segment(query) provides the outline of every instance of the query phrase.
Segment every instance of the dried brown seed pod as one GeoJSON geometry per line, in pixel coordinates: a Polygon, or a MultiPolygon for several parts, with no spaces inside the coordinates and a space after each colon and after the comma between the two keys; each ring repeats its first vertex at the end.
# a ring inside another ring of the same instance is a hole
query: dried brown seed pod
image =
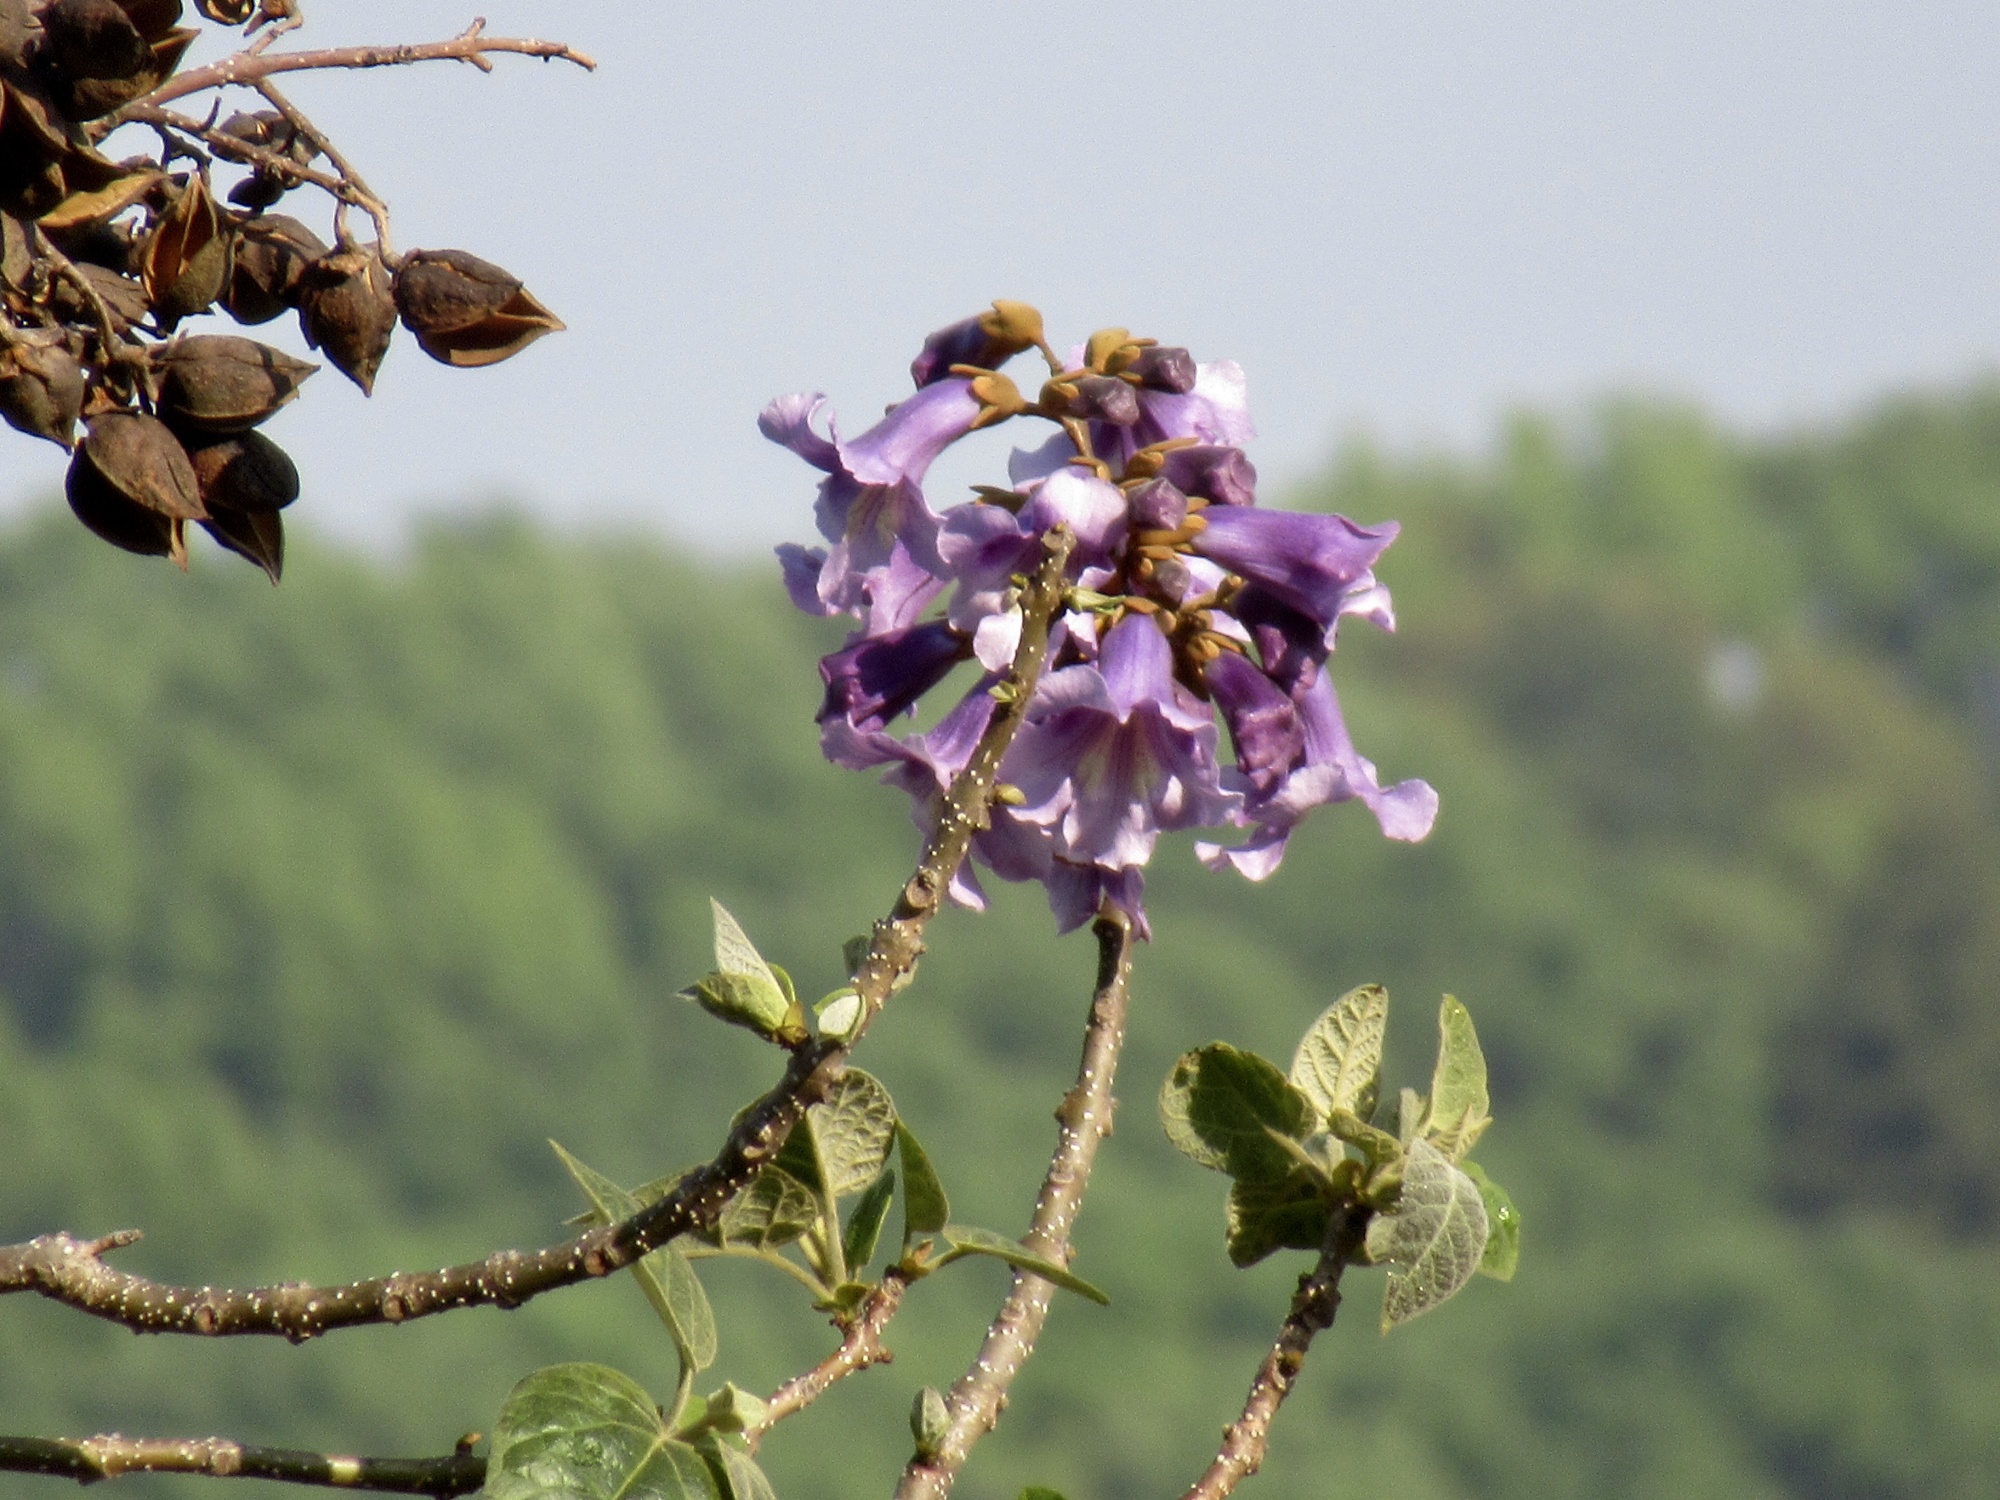
{"type": "Polygon", "coordinates": [[[24,66],[30,44],[39,36],[39,27],[26,0],[0,0],[0,67],[16,68],[24,66]]]}
{"type": "Polygon", "coordinates": [[[0,214],[0,283],[16,291],[27,291],[30,275],[35,262],[30,250],[28,226],[11,214],[0,214]]]}
{"type": "MultiPolygon", "coordinates": [[[[79,264],[77,269],[82,278],[89,283],[111,315],[113,332],[122,334],[146,318],[150,309],[144,290],[135,279],[95,264],[79,264]]],[[[58,281],[51,299],[52,307],[69,322],[95,326],[95,311],[70,282],[65,278],[58,281]]]]}
{"type": "Polygon", "coordinates": [[[212,519],[222,511],[276,511],[289,505],[299,496],[300,476],[290,457],[277,444],[259,432],[244,432],[204,443],[189,450],[189,456],[203,503],[212,519]]]}
{"type": "Polygon", "coordinates": [[[206,310],[221,293],[228,277],[231,239],[225,219],[199,176],[191,178],[158,220],[142,251],[141,270],[148,300],[163,325],[170,327],[182,318],[206,310]]]}
{"type": "Polygon", "coordinates": [[[240,324],[264,324],[298,303],[305,268],[327,254],[327,246],[301,221],[284,215],[262,215],[243,224],[236,232],[231,277],[224,295],[224,307],[240,324]]]}
{"type": "Polygon", "coordinates": [[[70,464],[65,489],[72,510],[93,533],[123,549],[147,555],[166,555],[185,568],[184,521],[206,517],[191,462],[172,432],[156,418],[117,408],[92,417],[70,464]]]}
{"type": "Polygon", "coordinates": [[[79,78],[70,81],[64,94],[64,111],[74,120],[91,120],[111,112],[149,93],[175,71],[199,32],[191,27],[170,30],[150,44],[148,62],[129,77],[110,79],[79,78]]]}
{"type": "Polygon", "coordinates": [[[308,344],[325,352],[328,358],[367,394],[389,346],[397,318],[388,272],[375,248],[345,247],[326,255],[306,270],[300,304],[301,325],[308,344]]]}
{"type": "Polygon", "coordinates": [[[158,42],[177,26],[183,13],[183,0],[121,0],[124,9],[142,36],[149,42],[158,42]]]}
{"type": "Polygon", "coordinates": [[[161,416],[178,431],[196,434],[239,434],[261,423],[294,398],[301,383],[320,367],[246,338],[227,335],[203,335],[178,339],[153,351],[152,363],[160,378],[158,405],[161,416]]]}
{"type": "Polygon", "coordinates": [[[275,585],[281,580],[284,556],[284,532],[282,518],[275,509],[259,509],[236,511],[217,509],[200,525],[221,545],[259,565],[275,585]]]}
{"type": "Polygon", "coordinates": [[[68,193],[62,162],[71,147],[61,119],[47,101],[17,78],[0,83],[0,210],[31,220],[56,207],[68,193]]]}
{"type": "Polygon", "coordinates": [[[40,14],[44,36],[40,55],[43,67],[63,79],[130,79],[152,61],[151,47],[119,0],[52,0],[40,14]]]}
{"type": "Polygon", "coordinates": [[[245,23],[257,8],[257,0],[195,0],[196,8],[206,18],[222,25],[237,25],[245,23]]]}
{"type": "Polygon", "coordinates": [[[525,290],[520,280],[496,265],[457,250],[411,251],[395,277],[394,295],[403,323],[414,333],[425,352],[441,362],[464,367],[487,365],[507,358],[540,336],[564,328],[563,322],[525,290]]]}
{"type": "Polygon", "coordinates": [[[84,372],[75,357],[59,343],[22,338],[0,347],[0,416],[19,431],[48,439],[67,449],[71,447],[85,392],[84,372]]]}

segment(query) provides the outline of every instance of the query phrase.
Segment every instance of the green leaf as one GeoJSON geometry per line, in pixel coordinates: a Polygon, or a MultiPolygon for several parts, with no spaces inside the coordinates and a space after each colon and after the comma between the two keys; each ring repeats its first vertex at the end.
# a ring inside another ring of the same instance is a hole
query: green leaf
{"type": "Polygon", "coordinates": [[[774,988],[778,985],[777,977],[731,913],[711,897],[716,968],[723,973],[758,976],[770,981],[774,988]]]}
{"type": "Polygon", "coordinates": [[[758,1250],[775,1250],[793,1242],[819,1222],[817,1200],[813,1190],[777,1164],[765,1166],[749,1186],[732,1200],[718,1221],[716,1241],[758,1250]]]}
{"type": "Polygon", "coordinates": [[[1452,995],[1442,999],[1439,1021],[1440,1043],[1425,1131],[1443,1153],[1456,1162],[1467,1153],[1491,1123],[1485,1061],[1468,1009],[1452,995]]]}
{"type": "Polygon", "coordinates": [[[802,1014],[795,1016],[796,1006],[788,1000],[779,984],[767,975],[750,975],[714,971],[679,993],[680,998],[692,1000],[726,1023],[741,1026],[775,1042],[795,1040],[794,1033],[802,1032],[802,1014]]]}
{"type": "Polygon", "coordinates": [[[873,1182],[885,1164],[895,1139],[896,1111],[890,1095],[876,1079],[860,1069],[850,1068],[832,1085],[826,1100],[808,1108],[805,1124],[810,1130],[824,1176],[824,1187],[836,1199],[861,1191],[873,1182]]]}
{"type": "Polygon", "coordinates": [[[1397,1132],[1400,1142],[1407,1146],[1420,1132],[1427,1117],[1427,1100],[1415,1090],[1406,1086],[1399,1091],[1397,1118],[1397,1132]]]}
{"type": "Polygon", "coordinates": [[[1393,1212],[1378,1212],[1369,1224],[1365,1245],[1372,1261],[1391,1264],[1382,1316],[1384,1332],[1439,1305],[1456,1293],[1480,1266],[1490,1228],[1478,1185],[1427,1139],[1412,1141],[1404,1167],[1401,1195],[1393,1212]]]}
{"type": "Polygon", "coordinates": [[[851,986],[845,986],[824,996],[814,1007],[820,1033],[824,1037],[843,1043],[849,1041],[858,1027],[863,1015],[863,1004],[860,994],[851,986]]]}
{"type": "Polygon", "coordinates": [[[1313,1121],[1313,1103],[1268,1060],[1224,1043],[1213,1043],[1182,1056],[1163,1087],[1159,1106],[1164,1128],[1175,1147],[1198,1163],[1237,1178],[1279,1180],[1291,1170],[1292,1158],[1274,1143],[1267,1132],[1274,1131],[1302,1141],[1310,1132],[1313,1121]]]}
{"type": "Polygon", "coordinates": [[[1478,1186],[1488,1219],[1489,1231],[1487,1242],[1478,1269],[1479,1273],[1503,1282],[1511,1281],[1517,1269],[1520,1255],[1521,1216],[1505,1189],[1491,1179],[1478,1164],[1468,1161],[1461,1164],[1463,1170],[1478,1186]]]}
{"type": "MultiPolygon", "coordinates": [[[[671,1243],[636,1261],[629,1269],[670,1334],[684,1364],[695,1372],[713,1363],[717,1353],[717,1333],[712,1308],[685,1254],[671,1243]]],[[[615,1223],[629,1217],[642,1206],[638,1198],[575,1157],[556,1141],[549,1143],[591,1203],[601,1223],[615,1223]]]]}
{"type": "Polygon", "coordinates": [[[1233,1181],[1227,1200],[1226,1220],[1227,1250],[1231,1260],[1238,1268],[1251,1266],[1279,1249],[1317,1250],[1324,1240],[1329,1208],[1318,1181],[1303,1169],[1279,1181],[1233,1181]]]}
{"type": "Polygon", "coordinates": [[[911,1131],[899,1121],[896,1132],[902,1177],[904,1220],[903,1244],[906,1248],[919,1235],[941,1231],[949,1220],[949,1203],[945,1190],[924,1149],[911,1131]]]}
{"type": "Polygon", "coordinates": [[[726,1500],[777,1500],[774,1488],[749,1453],[735,1442],[710,1431],[695,1439],[695,1447],[707,1462],[726,1500]]]}
{"type": "Polygon", "coordinates": [[[944,1397],[937,1387],[926,1385],[914,1396],[910,1412],[909,1423],[915,1445],[915,1454],[920,1461],[934,1458],[949,1434],[950,1412],[944,1397]]]}
{"type": "Polygon", "coordinates": [[[536,1371],[513,1388],[495,1421],[483,1496],[488,1500],[726,1500],[706,1458],[694,1446],[672,1439],[652,1398],[630,1376],[593,1364],[563,1364],[536,1371]]]}
{"type": "Polygon", "coordinates": [[[1076,1293],[1104,1306],[1111,1304],[1108,1295],[1090,1283],[1074,1275],[1065,1268],[1035,1253],[1019,1242],[982,1228],[947,1224],[939,1231],[951,1249],[936,1262],[939,1267],[972,1254],[993,1256],[1018,1269],[1035,1274],[1059,1287],[1076,1293]]]}
{"type": "Polygon", "coordinates": [[[858,1274],[873,1257],[892,1201],[895,1182],[894,1173],[886,1167],[863,1194],[852,1211],[843,1238],[843,1256],[849,1272],[858,1274]]]}
{"type": "Polygon", "coordinates": [[[1323,1122],[1338,1108],[1365,1119],[1371,1115],[1378,1096],[1388,1005],[1387,991],[1379,985],[1364,985],[1345,994],[1313,1023],[1302,1039],[1291,1066],[1290,1081],[1313,1102],[1323,1122]]]}

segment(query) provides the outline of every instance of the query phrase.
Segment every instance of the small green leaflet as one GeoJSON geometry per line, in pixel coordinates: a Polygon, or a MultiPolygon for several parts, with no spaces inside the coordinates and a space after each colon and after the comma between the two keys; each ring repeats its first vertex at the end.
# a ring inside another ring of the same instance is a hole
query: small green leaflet
{"type": "Polygon", "coordinates": [[[949,1221],[950,1213],[946,1192],[925,1151],[912,1132],[899,1121],[896,1132],[903,1187],[904,1225],[903,1243],[906,1249],[919,1235],[940,1232],[949,1221]]]}
{"type": "Polygon", "coordinates": [[[1491,1123],[1486,1065],[1469,1012],[1456,998],[1446,994],[1442,1001],[1439,1019],[1440,1041],[1425,1132],[1447,1157],[1455,1161],[1463,1158],[1491,1123]]]}
{"type": "Polygon", "coordinates": [[[1364,1120],[1372,1114],[1378,1094],[1388,1007],[1387,991],[1379,985],[1365,985],[1350,991],[1320,1016],[1303,1036],[1290,1068],[1290,1082],[1312,1101],[1322,1122],[1330,1118],[1335,1110],[1344,1110],[1364,1120]]]}
{"type": "Polygon", "coordinates": [[[712,1473],[728,1500],[778,1500],[768,1479],[743,1447],[711,1431],[704,1433],[695,1440],[695,1447],[708,1462],[712,1473]]]}
{"type": "Polygon", "coordinates": [[[1491,1179],[1478,1164],[1466,1160],[1461,1167],[1478,1186],[1488,1218],[1489,1236],[1478,1268],[1479,1273],[1503,1282],[1511,1281],[1517,1269],[1520,1253],[1521,1216],[1505,1189],[1491,1179]]]}
{"type": "Polygon", "coordinates": [[[1104,1306],[1111,1304],[1107,1294],[1063,1267],[1035,1253],[1019,1242],[982,1228],[947,1224],[939,1231],[950,1249],[934,1263],[939,1267],[972,1254],[993,1256],[1020,1270],[1029,1272],[1104,1306]]]}
{"type": "Polygon", "coordinates": [[[836,1199],[858,1193],[873,1183],[885,1164],[895,1139],[897,1116],[893,1100],[879,1081],[860,1069],[849,1068],[832,1085],[825,1101],[809,1107],[806,1119],[822,1170],[825,1189],[836,1199]]]}
{"type": "Polygon", "coordinates": [[[895,1183],[894,1173],[887,1166],[863,1194],[851,1212],[843,1239],[843,1257],[850,1274],[859,1274],[873,1257],[891,1204],[895,1183]]]}
{"type": "Polygon", "coordinates": [[[777,980],[771,969],[732,914],[717,901],[711,898],[715,961],[719,972],[761,977],[777,988],[777,980]]]}
{"type": "Polygon", "coordinates": [[[1439,1305],[1456,1293],[1479,1267],[1488,1240],[1488,1218],[1478,1185],[1431,1142],[1420,1137],[1411,1143],[1405,1162],[1401,1195],[1394,1213],[1378,1213],[1367,1226],[1366,1249],[1371,1260],[1391,1265],[1382,1314],[1383,1333],[1439,1305]]]}
{"type": "MultiPolygon", "coordinates": [[[[566,1364],[543,1368],[514,1386],[495,1421],[483,1497],[487,1500],[732,1500],[720,1487],[709,1462],[693,1445],[672,1438],[653,1399],[635,1380],[613,1369],[592,1364],[566,1364]]],[[[763,1500],[754,1495],[733,1500],[763,1500]]]]}
{"type": "MultiPolygon", "coordinates": [[[[645,1295],[669,1331],[683,1363],[693,1372],[712,1365],[718,1352],[718,1337],[712,1308],[690,1262],[677,1246],[669,1243],[629,1267],[645,1295]]],[[[637,1212],[642,1205],[636,1197],[572,1155],[556,1141],[549,1143],[605,1223],[617,1223],[637,1212]]]]}
{"type": "Polygon", "coordinates": [[[761,1250],[774,1250],[797,1240],[818,1222],[818,1207],[813,1190],[776,1164],[764,1167],[748,1188],[731,1200],[718,1223],[715,1241],[761,1250]]]}
{"type": "Polygon", "coordinates": [[[1303,1141],[1313,1125],[1313,1103],[1268,1060],[1219,1041],[1183,1055],[1164,1084],[1158,1104],[1163,1125],[1174,1146],[1197,1163],[1237,1178],[1280,1179],[1292,1170],[1292,1157],[1271,1139],[1270,1131],[1303,1141]]]}
{"type": "Polygon", "coordinates": [[[804,1015],[788,975],[765,961],[731,914],[711,899],[717,969],[681,993],[721,1019],[752,1030],[768,1039],[790,1042],[805,1040],[804,1015]]]}

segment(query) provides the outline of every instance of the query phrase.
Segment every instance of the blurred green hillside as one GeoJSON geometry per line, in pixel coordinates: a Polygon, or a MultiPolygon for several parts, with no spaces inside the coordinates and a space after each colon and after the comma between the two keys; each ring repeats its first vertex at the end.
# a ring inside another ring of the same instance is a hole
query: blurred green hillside
{"type": "MultiPolygon", "coordinates": [[[[1485,461],[1391,461],[1356,449],[1303,502],[1406,526],[1384,565],[1404,626],[1394,638],[1352,629],[1336,666],[1356,739],[1388,776],[1430,778],[1445,806],[1428,844],[1387,846],[1352,806],[1318,817],[1265,887],[1204,873],[1176,842],[1156,862],[1120,1119],[1081,1228],[1078,1270],[1113,1293],[1109,1311],[1065,1298],[1000,1430],[975,1456],[964,1494],[1006,1498],[1031,1481],[1084,1500],[1171,1496],[1199,1470],[1274,1330],[1302,1257],[1233,1272],[1221,1249],[1222,1184],[1166,1147],[1152,1098],[1178,1052],[1219,1036],[1282,1058],[1316,1011],[1354,983],[1384,981],[1398,1005],[1391,1081],[1421,1081],[1439,991],[1466,998],[1488,1043],[1499,1122],[1480,1154],[1527,1214],[1524,1271],[1382,1341],[1366,1271],[1287,1409],[1253,1496],[1417,1500],[1991,1500],[2000,1457],[2000,837],[2000,390],[1892,404],[1838,428],[1747,442],[1682,409],[1627,405],[1574,428],[1523,419],[1485,461]]],[[[397,567],[303,547],[281,591],[210,553],[187,576],[113,553],[53,515],[0,535],[0,1239],[144,1226],[123,1265],[180,1281],[340,1280],[549,1241],[580,1204],[544,1138],[633,1183],[708,1154],[735,1106],[775,1074],[772,1051],[669,997],[704,969],[711,893],[814,995],[838,982],[839,945],[889,902],[915,847],[903,797],[820,763],[810,722],[828,630],[787,610],[772,567],[701,567],[648,544],[559,540],[505,518],[435,530],[397,567]]],[[[631,1286],[611,1285],[312,1344],[140,1340],[25,1296],[0,1300],[0,1432],[201,1434],[348,1451],[442,1453],[538,1363],[602,1359],[666,1391],[674,1358],[631,1286]]],[[[942,919],[922,974],[862,1049],[932,1150],[962,1219],[1020,1232],[1073,1062],[1094,958],[1085,936],[1055,942],[1037,892],[1004,891],[991,914],[942,919]]],[[[848,1382],[764,1448],[786,1500],[884,1495],[906,1451],[909,1397],[963,1368],[1005,1275],[978,1262],[919,1285],[892,1333],[898,1361],[848,1382]]],[[[815,1359],[832,1337],[780,1277],[734,1266],[714,1272],[727,1378],[763,1389],[815,1359]]],[[[196,1496],[203,1481],[120,1481],[138,1496],[196,1496]]],[[[54,1481],[0,1475],[0,1496],[51,1494],[54,1481]]]]}

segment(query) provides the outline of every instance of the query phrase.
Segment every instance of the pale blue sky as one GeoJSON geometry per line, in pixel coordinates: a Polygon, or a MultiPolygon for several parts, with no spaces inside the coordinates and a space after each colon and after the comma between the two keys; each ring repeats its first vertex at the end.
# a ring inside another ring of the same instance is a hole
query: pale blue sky
{"type": "MultiPolygon", "coordinates": [[[[1510,404],[1572,408],[1612,386],[1684,393],[1749,426],[1838,413],[1892,386],[1955,380],[2000,365],[2000,11],[1989,3],[1597,3],[1199,4],[1170,0],[664,5],[483,0],[492,31],[562,36],[600,57],[597,75],[511,59],[489,77],[458,66],[297,80],[292,90],[393,202],[402,245],[462,246],[509,266],[568,321],[571,329],[493,371],[444,371],[401,340],[368,403],[328,370],[268,430],[298,456],[309,486],[300,514],[345,537],[395,538],[412,514],[499,491],[561,523],[638,522],[721,549],[761,546],[808,530],[809,474],[756,436],[754,414],[772,393],[822,388],[856,425],[906,389],[905,364],[924,332],[1003,295],[1041,303],[1059,340],[1110,322],[1244,363],[1262,436],[1254,454],[1274,482],[1303,477],[1357,428],[1396,446],[1482,443],[1510,404]]],[[[442,36],[472,13],[434,0],[317,0],[304,36],[317,42],[442,36]]],[[[53,486],[61,455],[8,435],[5,490],[53,486]]]]}

